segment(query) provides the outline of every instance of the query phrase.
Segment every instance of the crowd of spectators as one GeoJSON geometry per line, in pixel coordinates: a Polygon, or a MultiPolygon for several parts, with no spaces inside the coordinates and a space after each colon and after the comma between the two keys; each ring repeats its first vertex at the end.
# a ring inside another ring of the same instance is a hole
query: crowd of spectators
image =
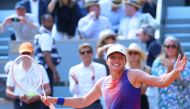
{"type": "MultiPolygon", "coordinates": [[[[106,63],[106,52],[108,48],[117,43],[117,40],[139,40],[146,44],[146,49],[144,52],[137,43],[130,44],[127,50],[127,59],[126,68],[133,69],[139,69],[144,71],[151,75],[160,76],[171,71],[177,58],[178,54],[184,55],[180,44],[174,37],[167,37],[162,45],[154,36],[156,30],[159,26],[156,20],[156,2],[152,0],[21,0],[16,3],[14,8],[16,13],[7,17],[0,25],[0,33],[12,28],[17,41],[34,41],[34,52],[37,62],[43,65],[49,77],[51,89],[51,95],[53,95],[53,82],[59,82],[61,73],[56,70],[56,63],[54,63],[53,58],[58,58],[55,45],[56,41],[71,40],[83,40],[87,42],[94,39],[97,43],[96,50],[92,49],[91,45],[86,43],[80,46],[79,47],[79,54],[81,59],[81,63],[75,66],[71,67],[69,74],[70,90],[73,95],[79,97],[84,95],[91,89],[94,84],[94,82],[102,76],[110,75],[106,63]],[[96,53],[93,60],[93,50],[96,53]],[[99,65],[98,63],[105,65],[106,66],[99,65]]],[[[185,109],[190,108],[190,98],[188,94],[190,90],[186,88],[190,86],[189,82],[190,78],[189,70],[190,66],[188,63],[185,70],[178,78],[175,82],[168,87],[163,89],[160,88],[150,87],[145,84],[142,84],[141,89],[141,95],[142,109],[185,109]]],[[[100,103],[98,100],[94,103],[100,103]]]]}
{"type": "Polygon", "coordinates": [[[41,18],[43,14],[49,13],[53,15],[54,19],[54,24],[51,35],[56,41],[65,40],[75,39],[82,40],[98,40],[99,33],[105,29],[109,29],[113,30],[116,34],[118,39],[136,39],[136,33],[139,28],[144,24],[148,24],[156,28],[159,26],[155,19],[156,7],[155,3],[151,0],[19,0],[16,4],[14,8],[16,12],[14,15],[10,15],[1,23],[0,28],[0,32],[5,32],[8,28],[12,27],[14,32],[13,36],[15,36],[17,41],[24,40],[34,40],[34,35],[38,33],[39,28],[41,24],[41,18]]]}

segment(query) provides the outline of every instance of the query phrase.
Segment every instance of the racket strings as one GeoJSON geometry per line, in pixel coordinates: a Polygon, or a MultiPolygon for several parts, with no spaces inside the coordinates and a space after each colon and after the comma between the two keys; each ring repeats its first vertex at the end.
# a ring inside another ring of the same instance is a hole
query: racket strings
{"type": "MultiPolygon", "coordinates": [[[[42,70],[36,62],[31,57],[26,55],[23,55],[14,60],[16,61],[15,62],[12,67],[11,71],[13,79],[17,86],[20,87],[26,96],[33,96],[33,94],[27,92],[33,92],[38,95],[41,96],[41,93],[35,91],[41,88],[43,95],[46,96],[45,91],[43,85],[43,75],[41,71],[42,70]]],[[[50,109],[55,109],[55,107],[51,104],[49,105],[50,109]]]]}
{"type": "Polygon", "coordinates": [[[41,84],[42,80],[42,75],[39,74],[41,74],[38,69],[39,69],[37,65],[30,57],[26,56],[24,57],[22,57],[16,60],[13,70],[13,76],[14,80],[19,87],[27,92],[35,90],[39,88],[41,84]]]}
{"type": "Polygon", "coordinates": [[[28,69],[29,71],[32,65],[32,60],[28,57],[22,57],[22,60],[19,61],[22,62],[23,67],[24,71],[28,72],[28,69]]]}

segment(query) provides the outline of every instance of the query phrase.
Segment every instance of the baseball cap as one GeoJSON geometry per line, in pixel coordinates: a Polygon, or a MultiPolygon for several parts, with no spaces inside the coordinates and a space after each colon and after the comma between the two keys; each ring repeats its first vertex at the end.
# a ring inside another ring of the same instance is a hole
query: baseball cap
{"type": "Polygon", "coordinates": [[[114,45],[109,48],[108,47],[107,53],[107,57],[111,54],[117,52],[118,52],[126,56],[126,48],[122,45],[118,44],[114,44],[114,45]]]}
{"type": "Polygon", "coordinates": [[[24,8],[25,10],[25,6],[23,1],[20,1],[16,3],[15,8],[16,9],[20,8],[24,8]]]}
{"type": "Polygon", "coordinates": [[[33,53],[33,49],[34,51],[33,46],[30,42],[25,42],[23,43],[19,46],[19,52],[20,54],[24,52],[26,52],[33,53]]]}

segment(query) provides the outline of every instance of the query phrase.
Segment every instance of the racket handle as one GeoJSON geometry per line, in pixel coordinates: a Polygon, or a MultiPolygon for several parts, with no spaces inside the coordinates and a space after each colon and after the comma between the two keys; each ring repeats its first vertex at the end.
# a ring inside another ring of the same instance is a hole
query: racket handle
{"type": "Polygon", "coordinates": [[[52,103],[50,103],[49,108],[52,109],[56,109],[52,103]]]}

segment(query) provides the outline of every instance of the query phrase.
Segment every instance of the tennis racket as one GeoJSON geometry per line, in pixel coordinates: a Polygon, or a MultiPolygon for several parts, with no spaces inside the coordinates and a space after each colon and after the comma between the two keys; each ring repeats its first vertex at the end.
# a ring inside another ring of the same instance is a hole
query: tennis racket
{"type": "MultiPolygon", "coordinates": [[[[26,55],[22,55],[18,57],[14,60],[14,63],[11,69],[12,76],[14,81],[16,85],[17,86],[21,89],[24,95],[32,96],[33,95],[46,96],[46,95],[43,84],[43,72],[39,65],[36,62],[31,56],[26,55]]],[[[55,109],[56,108],[52,105],[54,104],[50,104],[49,108],[51,109],[55,109]]]]}

